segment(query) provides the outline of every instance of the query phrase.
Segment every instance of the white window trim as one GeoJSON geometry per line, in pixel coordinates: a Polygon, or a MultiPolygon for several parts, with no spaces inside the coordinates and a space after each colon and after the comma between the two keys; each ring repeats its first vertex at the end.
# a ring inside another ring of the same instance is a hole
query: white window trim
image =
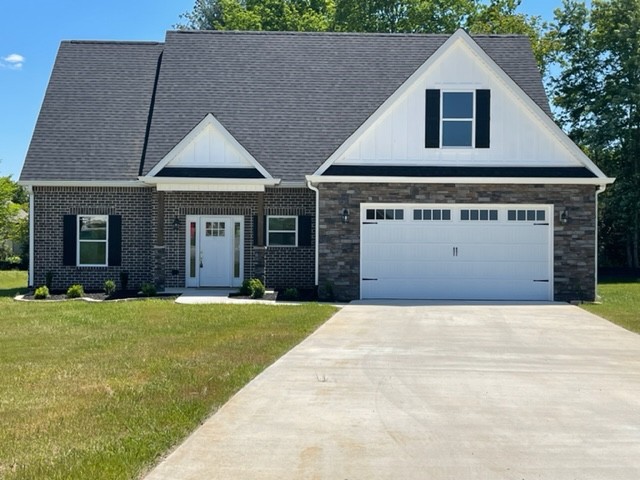
{"type": "Polygon", "coordinates": [[[289,248],[298,246],[298,217],[294,215],[268,215],[266,219],[267,223],[266,234],[266,242],[267,246],[282,247],[289,247],[289,248]],[[270,233],[291,233],[291,230],[271,230],[269,227],[269,220],[272,218],[293,218],[295,222],[295,231],[294,229],[295,237],[295,244],[291,245],[271,244],[269,240],[270,236],[270,233]]]}
{"type": "Polygon", "coordinates": [[[476,90],[462,89],[460,90],[451,89],[447,90],[440,90],[440,147],[444,149],[475,149],[476,112],[476,90]],[[472,93],[472,118],[458,118],[444,119],[444,96],[448,93],[472,93]],[[471,119],[471,145],[465,146],[454,146],[444,145],[444,121],[452,121],[467,122],[471,119]]]}
{"type": "Polygon", "coordinates": [[[76,217],[76,266],[81,267],[106,267],[110,264],[108,262],[109,248],[109,216],[107,215],[77,214],[76,217]],[[80,240],[80,218],[88,218],[86,217],[104,219],[106,224],[106,240],[80,240]],[[81,242],[86,243],[105,243],[105,263],[101,264],[80,264],[80,246],[81,242]]]}

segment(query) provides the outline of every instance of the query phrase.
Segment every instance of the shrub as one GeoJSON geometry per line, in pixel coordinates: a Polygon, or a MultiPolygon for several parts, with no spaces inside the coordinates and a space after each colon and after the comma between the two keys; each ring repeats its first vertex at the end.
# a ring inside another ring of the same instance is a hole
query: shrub
{"type": "Polygon", "coordinates": [[[73,284],[75,285],[70,286],[67,291],[66,294],[67,298],[71,299],[74,298],[79,298],[84,296],[84,290],[82,285],[78,284],[73,284]]]}
{"type": "Polygon", "coordinates": [[[155,284],[150,282],[144,282],[141,286],[141,291],[143,295],[148,297],[155,296],[157,292],[155,284]]]}
{"type": "Polygon", "coordinates": [[[34,297],[36,299],[46,299],[49,295],[49,288],[45,285],[39,287],[35,290],[34,297]]]}
{"type": "Polygon", "coordinates": [[[250,296],[255,299],[260,298],[264,296],[266,290],[264,285],[258,278],[254,278],[250,280],[249,285],[251,291],[250,296]]]}
{"type": "Polygon", "coordinates": [[[287,288],[278,296],[285,300],[295,300],[299,299],[300,294],[297,288],[287,288]]]}
{"type": "Polygon", "coordinates": [[[106,296],[110,296],[114,293],[116,289],[116,285],[114,281],[109,279],[104,282],[104,289],[106,296]]]}
{"type": "Polygon", "coordinates": [[[246,296],[250,296],[251,294],[251,289],[250,284],[251,280],[249,279],[245,279],[242,284],[241,288],[240,289],[240,294],[246,296]]]}
{"type": "Polygon", "coordinates": [[[11,256],[6,259],[6,260],[9,265],[13,268],[15,268],[21,264],[22,262],[22,260],[20,256],[11,256]]]}
{"type": "Polygon", "coordinates": [[[45,275],[45,284],[49,290],[52,288],[53,277],[54,275],[52,271],[47,271],[45,275]]]}
{"type": "Polygon", "coordinates": [[[120,274],[120,284],[121,290],[126,291],[128,288],[129,275],[127,271],[121,271],[120,274]]]}

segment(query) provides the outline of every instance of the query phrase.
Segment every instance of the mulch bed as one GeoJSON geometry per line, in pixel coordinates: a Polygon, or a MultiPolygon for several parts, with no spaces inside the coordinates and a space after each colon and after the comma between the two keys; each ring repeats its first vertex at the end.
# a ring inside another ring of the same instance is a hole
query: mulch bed
{"type": "MultiPolygon", "coordinates": [[[[139,294],[137,290],[130,290],[124,291],[120,290],[108,297],[104,292],[85,292],[82,298],[97,301],[105,301],[126,300],[137,299],[154,298],[173,299],[178,296],[175,294],[167,294],[159,293],[153,297],[149,297],[139,294]]],[[[65,291],[57,291],[53,290],[50,294],[44,301],[58,300],[77,300],[75,299],[68,299],[65,291]]],[[[22,299],[26,300],[43,301],[43,299],[35,299],[33,290],[24,295],[22,299]]]]}

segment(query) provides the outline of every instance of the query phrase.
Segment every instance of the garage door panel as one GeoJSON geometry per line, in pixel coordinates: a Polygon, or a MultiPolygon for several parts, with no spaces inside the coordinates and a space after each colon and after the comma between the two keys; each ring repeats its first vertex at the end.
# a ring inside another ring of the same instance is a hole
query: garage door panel
{"type": "MultiPolygon", "coordinates": [[[[551,226],[543,222],[508,221],[507,208],[523,208],[518,206],[476,207],[501,209],[496,221],[462,221],[459,208],[447,204],[446,209],[451,209],[451,219],[446,221],[413,220],[412,207],[406,207],[404,218],[399,221],[392,220],[367,223],[362,225],[361,254],[362,298],[489,299],[551,300],[551,226]]],[[[545,205],[526,208],[545,209],[545,218],[551,218],[551,212],[545,205]]]]}

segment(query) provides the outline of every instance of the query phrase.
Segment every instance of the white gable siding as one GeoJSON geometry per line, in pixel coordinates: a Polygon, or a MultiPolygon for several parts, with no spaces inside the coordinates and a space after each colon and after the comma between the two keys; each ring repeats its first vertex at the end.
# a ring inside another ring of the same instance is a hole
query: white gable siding
{"type": "Polygon", "coordinates": [[[510,89],[462,40],[458,40],[438,59],[417,80],[382,116],[336,159],[335,164],[366,165],[476,166],[583,166],[582,162],[560,140],[558,134],[541,122],[519,96],[524,94],[510,89]],[[479,89],[491,89],[491,122],[490,127],[491,147],[486,149],[454,148],[425,149],[425,93],[426,89],[454,90],[469,91],[479,89]]]}
{"type": "Polygon", "coordinates": [[[172,158],[166,166],[171,167],[206,167],[213,168],[217,167],[228,168],[253,168],[253,166],[243,153],[234,145],[217,129],[211,124],[207,124],[191,141],[172,158]]]}

